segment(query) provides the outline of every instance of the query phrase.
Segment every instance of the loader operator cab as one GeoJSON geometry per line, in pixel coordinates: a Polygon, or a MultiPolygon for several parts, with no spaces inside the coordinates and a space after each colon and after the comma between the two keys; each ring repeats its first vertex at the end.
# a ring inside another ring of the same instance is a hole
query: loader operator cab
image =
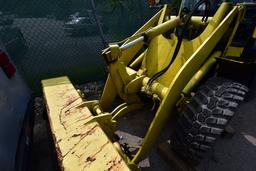
{"type": "MultiPolygon", "coordinates": [[[[186,39],[191,40],[195,38],[201,34],[204,30],[222,3],[223,2],[225,2],[225,0],[182,0],[177,14],[181,19],[183,22],[182,31],[183,29],[184,34],[182,37],[186,39]]],[[[234,0],[229,3],[236,3],[239,1],[234,0]]]]}
{"type": "MultiPolygon", "coordinates": [[[[182,27],[184,33],[182,36],[183,39],[191,40],[195,38],[201,34],[207,26],[220,6],[225,0],[182,0],[178,14],[183,21],[184,25],[182,27]]],[[[231,1],[225,1],[233,4],[242,4],[245,8],[245,12],[244,12],[242,21],[240,22],[237,30],[231,43],[231,46],[243,49],[243,52],[241,56],[243,60],[249,61],[253,60],[253,56],[255,56],[256,52],[256,40],[255,36],[256,28],[256,21],[255,8],[256,10],[255,0],[229,0],[231,1]]],[[[219,47],[223,47],[226,45],[219,45],[219,47]]],[[[226,38],[227,40],[230,35],[227,35],[226,38]]],[[[230,54],[231,56],[234,54],[230,54]]]]}
{"type": "Polygon", "coordinates": [[[203,15],[202,13],[206,11],[211,10],[211,8],[213,4],[211,1],[205,0],[207,1],[201,1],[200,3],[200,0],[183,0],[180,5],[179,14],[179,15],[185,12],[186,13],[188,13],[194,10],[194,15],[203,15]],[[196,8],[198,9],[195,9],[196,8]]]}
{"type": "Polygon", "coordinates": [[[195,38],[201,34],[206,27],[209,21],[209,16],[211,16],[216,12],[213,12],[212,7],[212,2],[208,0],[183,0],[180,5],[180,8],[178,14],[180,18],[183,23],[181,27],[180,27],[176,30],[176,34],[177,36],[191,40],[195,38]]]}
{"type": "MultiPolygon", "coordinates": [[[[183,20],[184,25],[183,23],[182,29],[183,29],[185,33],[182,37],[189,40],[193,39],[203,32],[209,22],[212,18],[223,1],[224,0],[183,0],[180,5],[179,11],[178,13],[179,17],[183,20]]],[[[233,3],[243,3],[243,5],[247,6],[243,21],[241,22],[239,27],[235,36],[234,43],[235,44],[239,45],[241,47],[247,47],[246,44],[254,45],[255,41],[251,38],[255,28],[255,24],[256,18],[254,13],[255,9],[255,3],[252,5],[254,1],[250,0],[245,1],[233,0],[232,1],[228,1],[228,2],[233,3]]],[[[252,47],[250,47],[250,52],[252,49],[252,47]]],[[[177,35],[177,30],[176,33],[177,35]]]]}

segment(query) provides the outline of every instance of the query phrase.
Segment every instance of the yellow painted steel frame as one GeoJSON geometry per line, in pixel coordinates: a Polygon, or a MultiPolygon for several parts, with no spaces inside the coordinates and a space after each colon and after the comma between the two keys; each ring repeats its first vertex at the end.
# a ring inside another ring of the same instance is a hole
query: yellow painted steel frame
{"type": "MultiPolygon", "coordinates": [[[[104,110],[108,109],[118,95],[125,103],[117,107],[112,113],[114,120],[127,113],[142,107],[143,103],[137,94],[139,92],[145,93],[161,101],[160,105],[141,145],[136,154],[132,159],[127,162],[132,163],[137,163],[143,159],[160,133],[164,124],[170,116],[177,103],[182,97],[181,93],[190,93],[195,85],[201,80],[208,71],[211,66],[216,62],[215,58],[223,56],[223,51],[215,51],[216,45],[220,42],[227,30],[233,29],[232,32],[236,32],[237,27],[231,27],[231,22],[239,23],[242,18],[243,6],[239,5],[232,5],[228,3],[223,3],[215,14],[208,23],[204,30],[199,36],[192,40],[183,39],[179,52],[173,63],[164,75],[154,81],[151,87],[147,85],[148,80],[156,73],[162,70],[170,61],[177,45],[178,39],[174,32],[175,28],[183,24],[179,17],[172,17],[166,21],[166,15],[168,15],[169,9],[167,5],[150,20],[130,38],[124,44],[124,45],[142,36],[147,40],[137,42],[128,48],[122,49],[116,44],[110,44],[108,48],[103,51],[103,55],[107,61],[109,73],[99,105],[104,110]],[[131,63],[146,41],[149,47],[131,63]],[[174,31],[167,39],[163,34],[170,30],[174,31]],[[136,71],[131,68],[140,66],[140,69],[136,71]]],[[[198,19],[194,19],[197,25],[198,25],[198,19]]]]}
{"type": "MultiPolygon", "coordinates": [[[[177,45],[178,39],[174,33],[176,29],[184,24],[180,18],[174,16],[168,17],[170,9],[167,5],[152,18],[120,47],[116,44],[110,44],[108,48],[103,51],[103,55],[108,65],[109,74],[100,101],[88,101],[80,104],[80,108],[86,106],[93,115],[90,115],[91,119],[87,123],[99,123],[104,131],[114,143],[114,131],[118,118],[129,112],[143,108],[143,102],[138,95],[139,92],[147,94],[154,100],[160,100],[160,105],[142,143],[139,147],[136,154],[132,159],[126,156],[116,142],[114,144],[123,158],[129,166],[131,168],[145,157],[160,133],[165,123],[171,115],[175,107],[182,97],[183,93],[189,94],[209,70],[216,62],[215,58],[223,56],[223,51],[216,50],[216,46],[222,39],[229,28],[235,34],[237,27],[231,27],[231,23],[240,23],[243,5],[232,5],[228,3],[223,3],[213,17],[206,23],[202,23],[205,27],[204,31],[195,38],[191,40],[183,39],[178,53],[174,61],[165,74],[158,78],[150,86],[147,81],[156,73],[162,70],[172,60],[173,54],[177,45]],[[110,112],[105,112],[113,103],[117,95],[125,102],[110,112]],[[148,46],[145,51],[138,55],[139,52],[146,43],[148,46]],[[127,44],[132,42],[136,40],[131,46],[124,48],[127,44]],[[173,32],[166,38],[165,33],[173,32]],[[133,68],[139,68],[137,71],[133,68]]],[[[190,20],[195,22],[196,25],[200,25],[198,17],[190,20]]],[[[225,47],[227,51],[231,49],[225,47]]]]}

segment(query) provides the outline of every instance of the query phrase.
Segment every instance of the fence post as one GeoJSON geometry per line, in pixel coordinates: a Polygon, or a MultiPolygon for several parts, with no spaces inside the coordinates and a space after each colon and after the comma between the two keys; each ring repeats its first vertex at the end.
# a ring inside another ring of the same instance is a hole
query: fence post
{"type": "Polygon", "coordinates": [[[91,0],[92,9],[93,11],[93,15],[94,17],[99,31],[103,46],[105,47],[103,48],[107,47],[108,44],[107,43],[104,37],[104,35],[100,22],[99,18],[97,14],[96,8],[94,0],[91,0]]]}

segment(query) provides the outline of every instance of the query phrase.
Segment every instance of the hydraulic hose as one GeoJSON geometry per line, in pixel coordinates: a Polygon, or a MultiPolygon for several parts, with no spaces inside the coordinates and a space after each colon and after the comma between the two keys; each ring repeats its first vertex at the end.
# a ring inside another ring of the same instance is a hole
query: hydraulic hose
{"type": "Polygon", "coordinates": [[[208,12],[206,11],[210,10],[210,2],[207,0],[201,0],[194,5],[193,9],[189,15],[185,23],[180,32],[179,32],[177,28],[176,33],[176,34],[178,38],[178,41],[174,51],[173,56],[171,60],[167,66],[163,69],[152,76],[149,80],[147,84],[149,85],[147,86],[151,86],[154,81],[165,73],[170,67],[176,58],[180,49],[181,46],[184,33],[185,30],[190,20],[193,15],[201,5],[205,3],[206,7],[205,8],[205,12],[204,16],[202,20],[206,22],[208,18],[208,12]]]}

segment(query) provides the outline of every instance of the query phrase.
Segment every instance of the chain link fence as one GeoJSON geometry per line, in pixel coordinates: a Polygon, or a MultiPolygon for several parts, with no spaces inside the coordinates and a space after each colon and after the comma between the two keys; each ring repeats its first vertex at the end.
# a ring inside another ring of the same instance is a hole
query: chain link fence
{"type": "Polygon", "coordinates": [[[26,0],[22,1],[14,0],[0,0],[0,40],[19,70],[22,74],[32,89],[36,92],[41,92],[40,80],[51,77],[67,75],[77,84],[98,80],[104,78],[104,63],[101,55],[101,51],[104,47],[101,36],[103,36],[106,42],[110,42],[122,39],[136,31],[141,25],[151,17],[156,10],[149,9],[145,0],[137,1],[133,0],[121,1],[117,3],[107,0],[26,0]],[[103,31],[103,35],[99,33],[99,25],[103,31]],[[95,12],[92,7],[94,1],[96,8],[95,12]],[[96,16],[100,20],[97,26],[96,16]]]}

